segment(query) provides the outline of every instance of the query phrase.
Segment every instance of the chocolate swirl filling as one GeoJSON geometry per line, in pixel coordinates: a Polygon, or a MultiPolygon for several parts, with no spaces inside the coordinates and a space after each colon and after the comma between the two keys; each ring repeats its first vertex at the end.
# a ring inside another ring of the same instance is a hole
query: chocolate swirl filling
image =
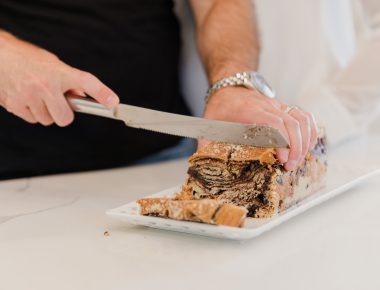
{"type": "Polygon", "coordinates": [[[248,210],[248,216],[254,216],[257,209],[267,205],[268,201],[265,194],[269,190],[270,184],[276,169],[279,165],[269,167],[262,164],[258,161],[240,162],[229,161],[225,162],[215,159],[207,159],[203,160],[199,160],[192,166],[188,169],[188,173],[193,183],[193,199],[213,198],[227,201],[240,206],[245,206],[248,210]]]}

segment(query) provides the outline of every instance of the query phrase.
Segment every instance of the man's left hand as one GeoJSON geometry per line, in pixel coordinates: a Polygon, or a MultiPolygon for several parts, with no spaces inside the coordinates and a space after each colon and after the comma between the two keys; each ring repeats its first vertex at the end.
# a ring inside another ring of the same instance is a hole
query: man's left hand
{"type": "MultiPolygon", "coordinates": [[[[267,98],[256,91],[241,87],[227,87],[217,91],[210,97],[209,102],[204,113],[204,117],[210,119],[238,122],[250,124],[258,124],[270,126],[279,130],[287,140],[290,145],[290,149],[276,149],[277,156],[280,162],[284,164],[287,170],[294,170],[304,159],[308,151],[315,147],[317,136],[317,128],[315,120],[311,113],[305,112],[298,108],[295,108],[288,113],[283,112],[287,105],[275,99],[267,98]]],[[[201,141],[200,146],[205,145],[201,141]]]]}

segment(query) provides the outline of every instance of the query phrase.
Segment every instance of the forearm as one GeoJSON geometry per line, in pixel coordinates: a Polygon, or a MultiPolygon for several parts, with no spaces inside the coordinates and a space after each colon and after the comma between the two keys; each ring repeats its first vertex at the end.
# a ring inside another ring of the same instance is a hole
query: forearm
{"type": "Polygon", "coordinates": [[[258,33],[257,33],[254,7],[251,0],[192,0],[192,5],[196,22],[197,32],[197,43],[199,52],[206,70],[209,82],[212,83],[224,77],[243,71],[256,69],[258,64],[259,46],[258,33]]]}
{"type": "MultiPolygon", "coordinates": [[[[197,26],[197,39],[199,51],[204,63],[208,76],[209,82],[213,83],[220,79],[242,71],[257,69],[258,64],[259,44],[254,11],[253,0],[191,0],[197,26]]],[[[287,170],[294,170],[304,159],[306,155],[315,145],[317,128],[312,115],[297,108],[287,113],[281,109],[283,104],[277,100],[268,98],[257,91],[239,87],[229,87],[215,92],[207,104],[204,113],[204,118],[251,124],[263,124],[278,129],[290,144],[290,150],[284,149],[277,149],[276,153],[280,162],[284,164],[287,170]]]]}

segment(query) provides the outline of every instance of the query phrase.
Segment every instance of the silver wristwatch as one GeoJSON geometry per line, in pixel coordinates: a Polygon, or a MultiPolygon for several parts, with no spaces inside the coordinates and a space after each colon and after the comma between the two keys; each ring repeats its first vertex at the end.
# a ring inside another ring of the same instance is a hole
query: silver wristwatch
{"type": "Polygon", "coordinates": [[[205,98],[205,102],[208,103],[209,97],[216,91],[222,88],[230,86],[242,86],[251,89],[256,90],[265,96],[269,98],[275,98],[275,92],[265,80],[263,76],[261,76],[258,72],[254,71],[247,71],[245,72],[241,72],[229,77],[224,78],[214,83],[208,90],[205,98]]]}

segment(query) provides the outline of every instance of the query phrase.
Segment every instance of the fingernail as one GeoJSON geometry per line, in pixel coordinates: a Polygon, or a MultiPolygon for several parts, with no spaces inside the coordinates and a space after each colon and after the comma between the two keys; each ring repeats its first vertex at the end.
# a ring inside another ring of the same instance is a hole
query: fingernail
{"type": "Polygon", "coordinates": [[[106,104],[110,106],[114,106],[118,104],[119,100],[118,97],[114,96],[108,96],[106,100],[106,104]]]}
{"type": "Polygon", "coordinates": [[[286,169],[289,170],[294,170],[296,167],[298,163],[298,162],[299,161],[291,160],[287,162],[286,165],[286,169]]]}

